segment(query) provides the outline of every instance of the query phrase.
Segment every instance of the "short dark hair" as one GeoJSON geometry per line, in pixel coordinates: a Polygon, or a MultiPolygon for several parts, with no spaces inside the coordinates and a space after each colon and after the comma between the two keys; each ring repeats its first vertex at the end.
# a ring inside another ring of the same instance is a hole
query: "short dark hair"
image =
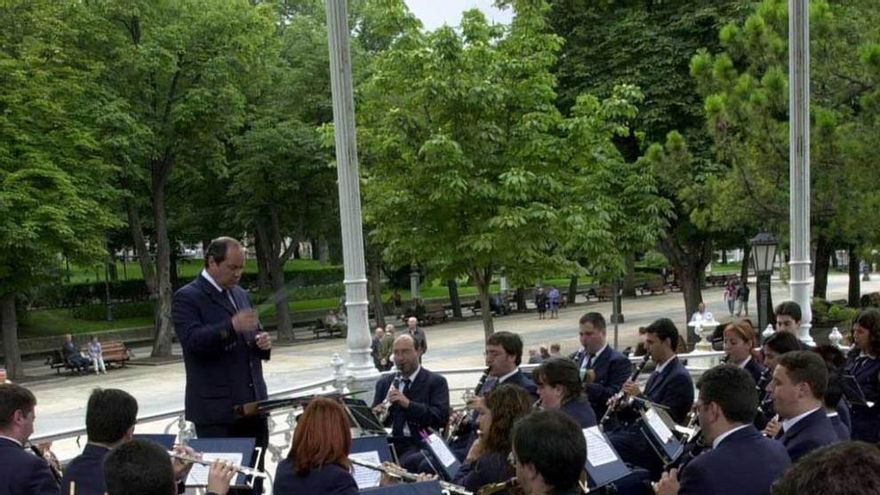
{"type": "Polygon", "coordinates": [[[237,240],[231,237],[220,237],[211,241],[204,254],[204,265],[207,269],[209,265],[209,259],[213,259],[218,264],[223,262],[226,258],[230,246],[233,246],[242,249],[241,243],[237,240]]]}
{"type": "Polygon", "coordinates": [[[824,361],[818,354],[808,351],[793,351],[784,354],[779,358],[778,365],[783,366],[786,370],[793,383],[807,383],[810,387],[814,398],[823,400],[826,391],[828,379],[828,374],[827,367],[824,361]]]}
{"type": "Polygon", "coordinates": [[[800,346],[798,338],[793,334],[785,332],[775,332],[766,339],[763,345],[774,351],[778,354],[783,354],[794,351],[800,350],[800,346]]]}
{"type": "Polygon", "coordinates": [[[828,377],[826,389],[824,396],[824,404],[827,409],[832,410],[836,410],[844,395],[842,378],[840,372],[836,369],[829,366],[828,369],[828,377]]]}
{"type": "Polygon", "coordinates": [[[875,445],[862,442],[841,442],[817,449],[806,455],[773,484],[771,491],[772,495],[872,495],[880,493],[880,449],[875,445]]]}
{"type": "Polygon", "coordinates": [[[830,367],[841,368],[845,365],[846,357],[844,353],[838,348],[829,344],[822,344],[810,349],[812,351],[820,355],[823,359],[830,367]]]}
{"type": "Polygon", "coordinates": [[[802,312],[801,308],[799,304],[793,301],[785,301],[776,306],[774,313],[775,316],[790,316],[795,322],[800,322],[802,318],[802,312]]]}
{"type": "Polygon", "coordinates": [[[665,340],[670,340],[671,347],[674,351],[677,349],[679,337],[679,333],[674,323],[669,318],[661,318],[656,320],[646,327],[645,333],[654,335],[662,341],[665,340]]]}
{"type": "Polygon", "coordinates": [[[28,414],[33,410],[36,404],[36,399],[31,391],[17,384],[6,384],[0,383],[0,428],[7,428],[12,422],[15,411],[21,410],[23,413],[28,414]]]}
{"type": "Polygon", "coordinates": [[[137,421],[138,404],[135,398],[127,392],[117,389],[103,389],[97,388],[92,391],[88,401],[86,416],[86,428],[89,441],[110,444],[116,443],[123,439],[126,433],[137,421]]]}
{"type": "Polygon", "coordinates": [[[124,443],[112,450],[105,459],[103,464],[107,495],[170,495],[176,493],[176,485],[171,461],[168,452],[161,446],[151,441],[136,439],[124,443]]]}
{"type": "Polygon", "coordinates": [[[565,390],[565,398],[568,399],[579,397],[582,392],[582,388],[578,366],[572,360],[555,356],[545,360],[533,370],[532,374],[534,381],[538,384],[544,384],[552,386],[562,385],[565,390]]]}
{"type": "Polygon", "coordinates": [[[755,419],[758,396],[755,382],[750,373],[737,366],[729,364],[722,364],[705,372],[698,381],[699,396],[703,404],[716,403],[721,409],[726,419],[731,422],[749,424],[755,419]]]}
{"type": "Polygon", "coordinates": [[[569,489],[576,486],[586,461],[586,446],[583,434],[578,424],[566,414],[556,410],[534,412],[517,421],[513,431],[513,451],[521,464],[532,464],[537,472],[541,474],[545,482],[557,489],[569,489]]]}
{"type": "Polygon", "coordinates": [[[521,363],[523,351],[523,342],[520,336],[516,333],[505,331],[501,331],[491,334],[486,340],[486,345],[496,345],[502,347],[507,354],[515,355],[516,359],[516,365],[520,365],[521,363]]]}
{"type": "Polygon", "coordinates": [[[864,328],[869,332],[870,351],[876,355],[880,354],[880,311],[876,308],[869,308],[862,311],[856,318],[854,322],[864,328]]]}
{"type": "Polygon", "coordinates": [[[603,332],[607,331],[606,330],[606,322],[602,314],[597,312],[588,312],[581,317],[579,321],[579,325],[582,325],[586,323],[590,323],[593,327],[603,332]]]}

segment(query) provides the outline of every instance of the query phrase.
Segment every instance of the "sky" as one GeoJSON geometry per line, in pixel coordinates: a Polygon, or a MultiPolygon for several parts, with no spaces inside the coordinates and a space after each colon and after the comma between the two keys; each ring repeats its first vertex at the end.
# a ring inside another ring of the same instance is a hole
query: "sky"
{"type": "Polygon", "coordinates": [[[492,6],[494,0],[404,0],[409,8],[422,22],[427,30],[433,30],[445,24],[452,26],[459,26],[462,12],[476,7],[482,10],[490,21],[508,24],[512,18],[512,12],[509,8],[503,11],[499,10],[492,6]]]}

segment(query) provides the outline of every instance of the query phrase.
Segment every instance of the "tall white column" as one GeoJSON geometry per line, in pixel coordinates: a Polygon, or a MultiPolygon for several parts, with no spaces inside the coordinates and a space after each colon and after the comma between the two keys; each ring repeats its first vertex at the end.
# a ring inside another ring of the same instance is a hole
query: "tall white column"
{"type": "Polygon", "coordinates": [[[810,303],[810,296],[812,281],[810,270],[810,116],[809,108],[810,100],[809,13],[808,0],[789,0],[790,147],[790,208],[791,278],[789,283],[791,300],[799,304],[802,311],[802,317],[799,335],[800,340],[810,345],[814,345],[810,332],[812,315],[810,303]]]}
{"type": "Polygon", "coordinates": [[[330,68],[335,135],[342,240],[348,326],[347,343],[349,356],[348,369],[356,389],[364,389],[371,397],[378,372],[373,365],[370,353],[371,338],[368,317],[367,283],[365,268],[359,184],[359,169],[357,153],[349,31],[346,0],[326,0],[327,19],[330,59],[330,68]]]}

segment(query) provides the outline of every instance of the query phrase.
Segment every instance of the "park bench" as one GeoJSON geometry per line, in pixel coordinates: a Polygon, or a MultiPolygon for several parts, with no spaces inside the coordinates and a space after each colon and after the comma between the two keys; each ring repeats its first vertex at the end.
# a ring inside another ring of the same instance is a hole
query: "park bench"
{"type": "MultiPolygon", "coordinates": [[[[121,341],[110,341],[102,343],[102,355],[106,366],[118,365],[123,368],[126,362],[130,360],[133,354],[131,350],[121,341]]],[[[45,364],[56,371],[60,376],[62,370],[73,372],[74,368],[65,361],[60,350],[55,350],[51,355],[46,358],[45,364]]],[[[80,351],[88,360],[88,351],[87,347],[82,347],[80,351]]]]}
{"type": "Polygon", "coordinates": [[[720,285],[726,285],[728,280],[728,275],[713,275],[711,274],[706,277],[706,283],[714,287],[720,285]]]}
{"type": "Polygon", "coordinates": [[[652,295],[659,292],[660,293],[665,294],[667,287],[665,280],[658,278],[644,283],[640,288],[640,291],[642,294],[649,293],[652,295]]]}
{"type": "Polygon", "coordinates": [[[63,358],[62,354],[60,350],[52,351],[52,354],[46,358],[45,364],[49,366],[51,369],[55,370],[58,375],[60,375],[62,370],[68,371],[72,373],[75,369],[67,363],[63,358]]]}
{"type": "Polygon", "coordinates": [[[330,338],[342,336],[342,328],[338,325],[327,325],[324,320],[319,318],[315,320],[315,325],[311,328],[316,339],[324,337],[330,338]]]}
{"type": "Polygon", "coordinates": [[[613,286],[609,285],[600,285],[596,290],[596,296],[599,301],[606,301],[612,299],[614,292],[613,286]]]}
{"type": "Polygon", "coordinates": [[[424,321],[425,325],[430,325],[446,321],[448,317],[445,309],[443,303],[432,303],[425,306],[424,321]]]}

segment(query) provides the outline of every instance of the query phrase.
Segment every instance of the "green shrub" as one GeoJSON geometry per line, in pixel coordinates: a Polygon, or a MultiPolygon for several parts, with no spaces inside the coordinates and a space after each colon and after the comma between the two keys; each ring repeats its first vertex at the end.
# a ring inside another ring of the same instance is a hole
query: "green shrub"
{"type": "MultiPolygon", "coordinates": [[[[154,314],[154,304],[150,301],[144,301],[142,302],[115,304],[112,307],[112,314],[114,319],[121,319],[145,317],[152,317],[154,314]]],[[[86,304],[71,309],[72,316],[76,319],[91,321],[102,321],[106,319],[107,315],[107,307],[103,304],[86,304]]]]}

